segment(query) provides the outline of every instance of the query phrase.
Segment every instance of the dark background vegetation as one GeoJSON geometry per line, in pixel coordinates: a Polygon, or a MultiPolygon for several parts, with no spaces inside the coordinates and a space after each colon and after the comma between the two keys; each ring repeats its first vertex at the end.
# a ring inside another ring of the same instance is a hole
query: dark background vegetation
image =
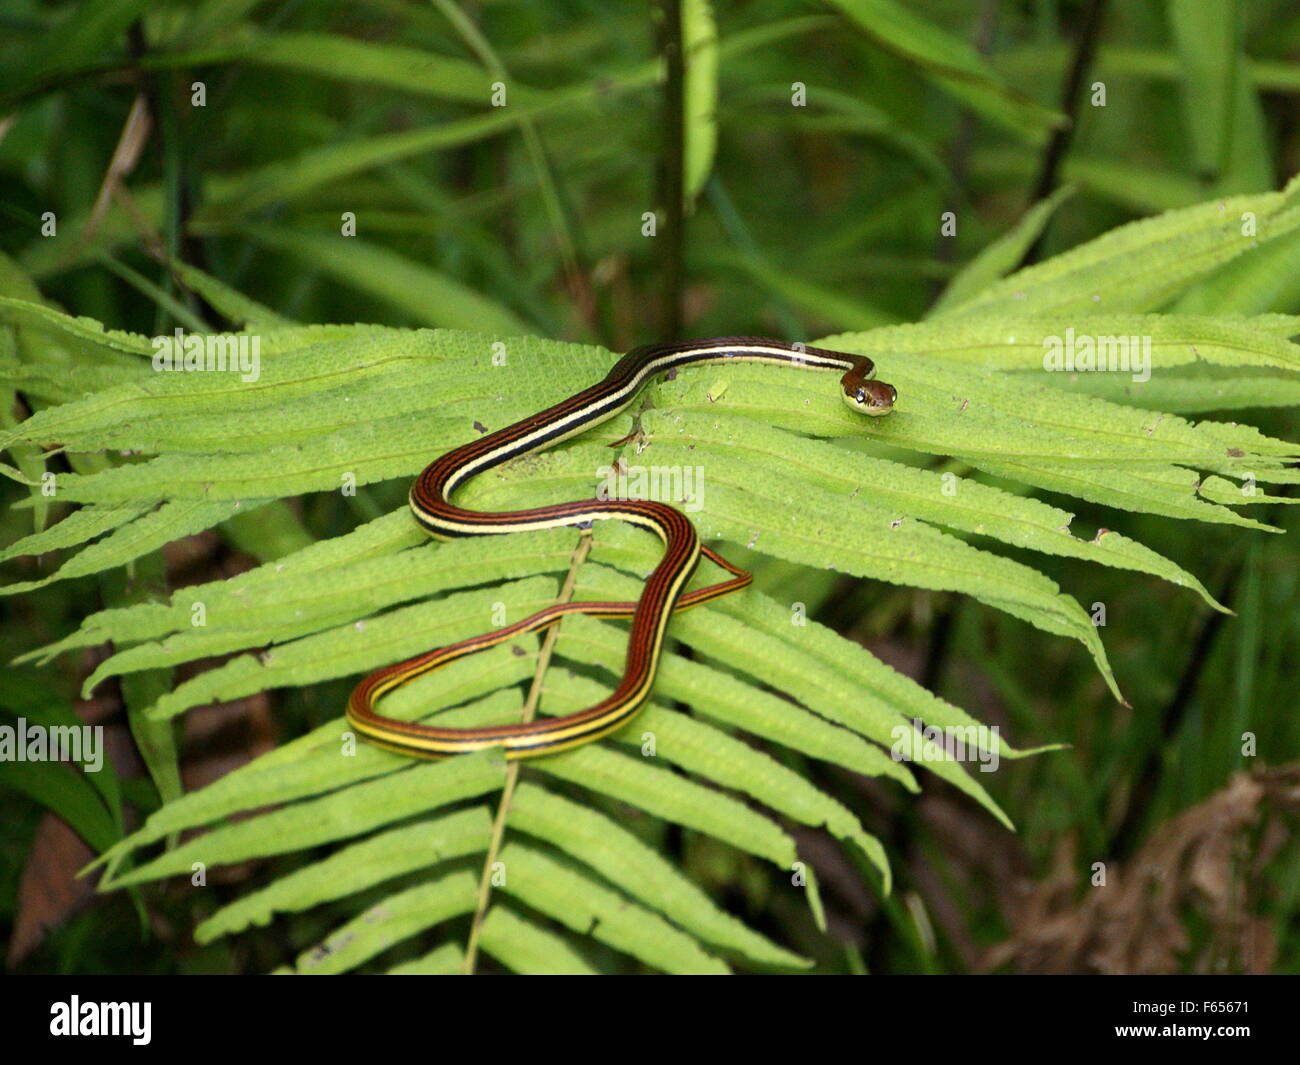
{"type": "MultiPolygon", "coordinates": [[[[1227,129],[1229,150],[1207,153],[1197,77],[1165,1],[932,0],[907,7],[980,50],[1019,94],[1075,120],[1062,131],[1012,130],[823,5],[779,0],[715,4],[721,52],[716,164],[687,218],[674,208],[680,160],[673,82],[658,84],[651,63],[672,45],[660,6],[598,2],[334,3],[51,4],[9,0],[0,22],[0,251],[23,265],[51,301],[113,327],[151,334],[222,320],[159,263],[162,252],[192,263],[295,320],[472,326],[472,292],[534,334],[625,348],[674,335],[763,334],[803,338],[921,317],[956,269],[1062,182],[1077,185],[1030,256],[1042,258],[1144,215],[1236,192],[1276,188],[1300,168],[1300,10],[1287,0],[1213,4],[1229,31],[1196,43],[1201,64],[1234,63],[1250,82],[1227,129]],[[574,88],[573,101],[535,113],[529,126],[498,120],[483,76],[434,89],[257,59],[259,29],[329,35],[420,50],[499,73],[523,112],[532,89],[574,88]],[[445,128],[445,143],[303,181],[324,148],[355,156],[397,134],[445,128]],[[337,264],[317,251],[349,210],[375,265],[337,264]],[[40,252],[39,217],[48,210],[82,240],[56,257],[40,252]],[[660,237],[642,237],[642,213],[659,212],[660,237]],[[789,106],[792,82],[808,85],[808,107],[789,106]],[[941,212],[956,212],[957,236],[940,236],[941,212]],[[189,106],[193,81],[206,83],[207,107],[189,106]],[[1105,82],[1106,106],[1090,106],[1087,86],[1105,82]],[[149,115],[147,129],[128,120],[137,99],[149,115]]],[[[1260,515],[1287,535],[1119,514],[1071,501],[1079,531],[1114,526],[1188,568],[1237,615],[1217,616],[1185,589],[1053,556],[1031,559],[1085,605],[1106,604],[1105,644],[1131,708],[1116,704],[1081,648],[967,600],[871,582],[799,584],[815,614],[1003,732],[1015,745],[1071,744],[980,778],[1018,825],[1016,835],[932,777],[918,799],[826,769],[820,781],[887,841],[900,883],[883,907],[864,872],[813,833],[799,843],[821,871],[832,934],[812,936],[805,915],[786,912],[754,863],[705,841],[676,841],[686,871],[750,921],[836,970],[888,973],[1008,971],[1300,971],[1300,851],[1294,837],[1300,757],[1296,662],[1300,661],[1300,515],[1282,506],[1260,515]],[[1094,861],[1121,887],[1102,896],[1087,887],[1094,861]],[[1256,734],[1257,756],[1242,755],[1242,733],[1256,734]]],[[[312,914],[207,947],[193,945],[194,895],[166,888],[99,899],[69,877],[91,853],[41,805],[7,793],[0,825],[0,924],[18,972],[261,972],[322,929],[312,914]]],[[[185,781],[190,788],[336,714],[347,688],[340,683],[190,714],[185,729],[185,781]]],[[[13,712],[54,700],[111,729],[115,766],[136,809],[157,802],[130,750],[115,682],[80,703],[77,688],[96,658],[66,656],[47,668],[5,666],[0,701],[13,712]]],[[[69,581],[0,605],[3,660],[69,633],[121,577],[69,581]]],[[[146,577],[175,586],[247,569],[251,544],[277,531],[236,525],[171,546],[146,577]]],[[[402,502],[402,484],[304,499],[298,516],[312,537],[334,536],[402,502]]],[[[223,871],[216,893],[235,893],[279,868],[280,860],[223,871]]],[[[1229,414],[1286,439],[1300,435],[1292,415],[1251,410],[1229,414]]],[[[1281,281],[1271,310],[1300,314],[1300,277],[1281,281]]],[[[2,543],[30,531],[31,511],[5,508],[2,543]]],[[[803,579],[786,566],[757,566],[769,590],[803,579]]],[[[10,580],[36,577],[51,559],[6,564],[10,580]]],[[[25,491],[0,481],[6,505],[25,491]]]]}

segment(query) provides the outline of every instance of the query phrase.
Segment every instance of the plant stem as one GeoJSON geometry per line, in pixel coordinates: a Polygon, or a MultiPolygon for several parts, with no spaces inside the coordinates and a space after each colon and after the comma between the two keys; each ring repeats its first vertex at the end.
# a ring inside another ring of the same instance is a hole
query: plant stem
{"type": "MultiPolygon", "coordinates": [[[[1219,611],[1210,610],[1193,641],[1183,670],[1174,693],[1160,714],[1157,740],[1147,752],[1141,764],[1131,778],[1136,781],[1127,801],[1122,819],[1111,834],[1108,851],[1113,858],[1126,856],[1136,849],[1140,830],[1157,787],[1162,754],[1180,728],[1223,625],[1229,616],[1219,611]]],[[[1230,607],[1242,570],[1241,560],[1235,560],[1216,595],[1218,602],[1230,607]]]]}
{"type": "MultiPolygon", "coordinates": [[[[1067,115],[1068,123],[1052,133],[1045,151],[1038,179],[1029,200],[1030,206],[1047,197],[1057,187],[1059,170],[1068,151],[1077,128],[1083,82],[1092,66],[1098,43],[1107,0],[1091,0],[1080,29],[1071,66],[1062,92],[1061,110],[1067,115]]],[[[1041,255],[1045,232],[1029,247],[1017,267],[1022,268],[1037,261],[1041,255]]]]}
{"type": "Polygon", "coordinates": [[[664,140],[661,158],[659,199],[665,212],[663,242],[663,277],[661,340],[679,337],[682,325],[682,294],[684,279],[684,60],[681,5],[680,0],[662,0],[661,51],[665,60],[666,76],[664,91],[664,140]]]}
{"type": "MultiPolygon", "coordinates": [[[[513,760],[507,766],[503,791],[494,822],[492,834],[480,881],[477,903],[466,948],[464,971],[467,976],[474,973],[482,924],[490,898],[492,885],[492,871],[501,847],[507,819],[521,763],[513,760]]],[[[544,677],[550,663],[560,626],[558,622],[547,629],[521,719],[525,723],[533,720],[540,699],[544,677]]],[[[578,571],[590,552],[592,542],[591,533],[587,532],[582,535],[571,559],[569,570],[557,598],[557,602],[567,602],[572,599],[578,571]]]]}

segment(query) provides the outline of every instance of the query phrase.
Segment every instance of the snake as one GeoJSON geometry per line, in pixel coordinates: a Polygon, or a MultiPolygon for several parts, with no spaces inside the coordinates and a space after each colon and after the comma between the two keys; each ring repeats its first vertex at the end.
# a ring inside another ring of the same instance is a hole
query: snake
{"type": "Polygon", "coordinates": [[[609,734],[632,719],[651,694],[672,615],[745,588],[752,576],[703,544],[693,522],[679,509],[657,500],[594,498],[528,509],[491,512],[466,509],[453,502],[454,492],[475,476],[578,435],[626,410],[653,379],[687,366],[715,363],[766,363],[810,371],[838,371],[844,403],[858,413],[873,417],[890,414],[897,400],[896,388],[876,379],[874,362],[865,356],[757,337],[723,337],[640,346],[624,354],[600,381],[539,412],[443,454],[420,472],[409,493],[409,506],[416,522],[434,538],[445,540],[568,527],[589,531],[595,521],[616,520],[653,532],[665,546],[637,601],[559,601],[521,620],[376,670],[355,687],[347,704],[347,720],[365,740],[384,748],[418,757],[435,759],[500,747],[507,761],[535,757],[570,749],[609,734]],[[385,694],[462,658],[547,627],[574,613],[603,618],[631,618],[622,678],[612,692],[593,706],[562,716],[481,728],[450,728],[382,716],[375,707],[385,694]],[[703,557],[730,573],[727,580],[688,592],[687,586],[703,557]]]}

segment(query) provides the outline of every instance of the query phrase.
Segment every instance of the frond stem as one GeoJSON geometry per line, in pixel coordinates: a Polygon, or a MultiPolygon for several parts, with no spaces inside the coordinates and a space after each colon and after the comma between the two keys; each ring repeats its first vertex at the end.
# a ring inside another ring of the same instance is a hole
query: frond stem
{"type": "MultiPolygon", "coordinates": [[[[493,869],[502,844],[507,819],[520,768],[520,761],[508,762],[502,795],[495,818],[491,839],[481,875],[477,902],[465,955],[464,968],[465,975],[473,975],[476,965],[478,945],[482,924],[491,895],[493,869]]],[[[526,723],[534,719],[541,694],[543,679],[548,668],[560,627],[558,622],[547,630],[538,658],[534,676],[523,708],[522,721],[526,723]]],[[[556,601],[567,602],[572,599],[579,569],[591,551],[592,539],[590,531],[584,531],[570,561],[569,569],[556,601]]]]}

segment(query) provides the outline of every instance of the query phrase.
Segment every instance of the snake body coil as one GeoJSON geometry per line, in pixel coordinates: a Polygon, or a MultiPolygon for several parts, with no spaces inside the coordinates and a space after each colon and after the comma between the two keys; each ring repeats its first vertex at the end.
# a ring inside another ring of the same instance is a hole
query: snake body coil
{"type": "Polygon", "coordinates": [[[596,520],[617,519],[654,531],[665,543],[665,552],[637,602],[585,602],[558,603],[514,624],[381,669],[360,682],[350,697],[346,716],[361,735],[381,746],[430,759],[492,747],[504,747],[507,759],[531,757],[570,748],[605,735],[628,721],[649,698],[671,613],[738,590],[750,582],[750,576],[702,545],[691,521],[675,507],[655,501],[593,499],[524,510],[490,513],[463,509],[450,501],[453,491],[470,477],[565,440],[624,411],[654,376],[686,365],[721,362],[760,362],[840,372],[845,401],[858,412],[874,416],[889,413],[897,397],[892,386],[873,380],[874,364],[866,357],[762,339],[732,337],[642,347],[625,354],[602,381],[547,409],[442,455],[422,472],[410,491],[410,506],[417,521],[434,537],[443,539],[585,525],[596,520]],[[473,729],[442,728],[383,717],[374,708],[382,694],[458,659],[550,625],[572,613],[632,618],[624,675],[613,693],[593,706],[574,714],[519,724],[473,729]],[[684,590],[703,555],[732,573],[732,579],[688,593],[684,590]]]}

